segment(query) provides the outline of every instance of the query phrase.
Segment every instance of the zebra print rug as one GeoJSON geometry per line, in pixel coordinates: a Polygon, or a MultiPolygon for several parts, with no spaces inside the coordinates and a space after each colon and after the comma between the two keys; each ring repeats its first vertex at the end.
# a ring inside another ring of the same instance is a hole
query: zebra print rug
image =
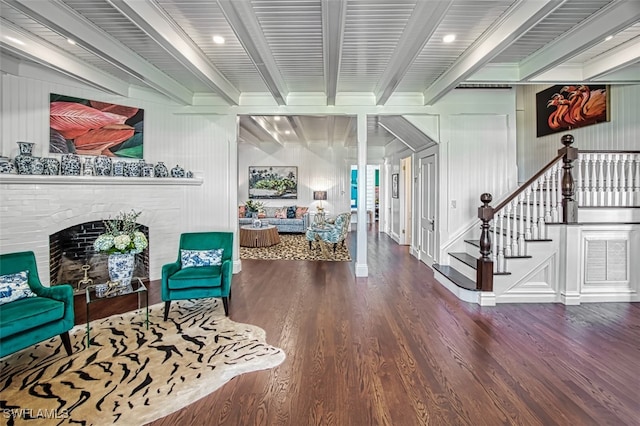
{"type": "Polygon", "coordinates": [[[7,356],[0,360],[0,415],[9,425],[64,424],[101,425],[107,424],[140,425],[168,415],[211,393],[234,377],[243,373],[275,367],[284,361],[285,355],[282,350],[265,343],[265,331],[252,325],[233,322],[225,316],[219,298],[172,302],[168,321],[163,321],[163,304],[154,305],[149,308],[149,330],[145,328],[144,309],[91,322],[91,346],[86,348],[86,325],[75,327],[72,332],[73,355],[67,356],[58,337],[7,356]]]}

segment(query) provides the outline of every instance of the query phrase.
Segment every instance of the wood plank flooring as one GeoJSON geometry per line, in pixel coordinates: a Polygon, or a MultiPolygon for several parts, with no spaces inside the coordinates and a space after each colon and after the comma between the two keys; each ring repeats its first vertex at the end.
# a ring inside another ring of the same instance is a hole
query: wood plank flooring
{"type": "MultiPolygon", "coordinates": [[[[266,330],[268,343],[284,349],[288,359],[274,369],[241,375],[208,396],[152,424],[156,426],[183,425],[599,425],[640,425],[640,304],[617,303],[568,306],[557,304],[514,304],[488,308],[461,302],[434,280],[432,271],[385,235],[372,232],[368,251],[369,279],[354,278],[354,262],[320,262],[243,260],[243,271],[233,277],[232,320],[254,324],[266,330]]],[[[160,300],[156,282],[151,295],[152,303],[160,300]]],[[[355,233],[351,234],[350,246],[355,260],[355,233]]]]}

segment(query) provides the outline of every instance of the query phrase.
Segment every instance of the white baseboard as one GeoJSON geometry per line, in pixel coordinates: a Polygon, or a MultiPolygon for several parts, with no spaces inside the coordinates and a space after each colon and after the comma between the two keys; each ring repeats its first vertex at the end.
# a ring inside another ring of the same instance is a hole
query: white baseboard
{"type": "Polygon", "coordinates": [[[365,262],[364,264],[357,263],[355,266],[355,276],[358,277],[368,277],[368,266],[365,262]]]}

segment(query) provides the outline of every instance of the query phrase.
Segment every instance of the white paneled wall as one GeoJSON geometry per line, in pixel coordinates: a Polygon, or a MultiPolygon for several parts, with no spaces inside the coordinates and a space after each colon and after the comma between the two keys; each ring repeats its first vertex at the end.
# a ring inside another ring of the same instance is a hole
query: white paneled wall
{"type": "MultiPolygon", "coordinates": [[[[177,245],[176,237],[181,232],[216,229],[235,230],[237,226],[235,211],[237,195],[236,125],[234,116],[195,116],[175,114],[179,107],[168,100],[143,92],[137,93],[135,98],[125,98],[82,87],[72,83],[66,84],[56,75],[50,81],[0,74],[2,115],[0,119],[0,147],[2,156],[16,157],[18,141],[35,141],[34,156],[48,156],[49,130],[49,94],[54,93],[144,108],[144,157],[147,162],[164,161],[169,168],[178,164],[203,179],[203,184],[186,189],[169,191],[166,187],[153,185],[136,188],[125,186],[113,187],[96,185],[87,190],[78,184],[61,189],[57,196],[81,204],[86,211],[93,211],[106,200],[113,208],[101,206],[98,210],[114,215],[113,209],[161,209],[166,204],[166,211],[171,212],[169,224],[171,230],[164,241],[161,235],[155,240],[168,247],[177,245]]],[[[38,237],[34,242],[48,238],[49,226],[44,226],[39,217],[35,221],[27,216],[31,212],[37,214],[39,199],[45,198],[52,185],[29,185],[29,200],[22,200],[22,216],[12,219],[6,202],[8,191],[18,191],[26,185],[2,185],[2,191],[0,247],[4,253],[18,246],[27,249],[25,242],[16,241],[19,237],[11,234],[12,220],[27,222],[32,221],[34,227],[31,232],[38,237]]],[[[167,261],[173,261],[175,256],[162,249],[159,256],[155,256],[151,247],[151,255],[156,267],[167,261]]],[[[151,278],[157,278],[160,271],[151,271],[151,278]]]]}
{"type": "Polygon", "coordinates": [[[523,129],[519,134],[517,149],[519,171],[517,180],[524,182],[557,155],[557,150],[563,147],[559,139],[565,134],[572,134],[575,138],[574,147],[583,150],[640,150],[640,85],[616,85],[610,86],[610,121],[541,137],[536,137],[536,93],[548,88],[551,85],[525,85],[518,88],[519,105],[523,107],[523,113],[519,115],[518,127],[523,129]]]}
{"type": "Polygon", "coordinates": [[[253,166],[298,166],[298,196],[296,200],[284,199],[263,200],[267,206],[277,206],[290,205],[309,206],[313,211],[318,202],[313,200],[313,190],[324,190],[328,192],[326,201],[321,202],[331,215],[350,211],[350,165],[347,160],[347,150],[340,147],[335,147],[328,149],[309,149],[299,144],[286,144],[273,152],[267,153],[248,143],[238,143],[238,203],[241,204],[248,199],[248,167],[253,166]]]}
{"type": "Polygon", "coordinates": [[[509,176],[514,168],[506,154],[509,150],[508,127],[508,119],[506,115],[484,114],[474,115],[454,115],[450,117],[451,129],[451,139],[446,147],[448,151],[448,163],[445,167],[448,171],[448,183],[446,202],[448,207],[447,228],[447,235],[452,235],[471,219],[477,217],[477,208],[481,205],[480,195],[485,192],[491,193],[497,199],[508,191],[509,176]]]}

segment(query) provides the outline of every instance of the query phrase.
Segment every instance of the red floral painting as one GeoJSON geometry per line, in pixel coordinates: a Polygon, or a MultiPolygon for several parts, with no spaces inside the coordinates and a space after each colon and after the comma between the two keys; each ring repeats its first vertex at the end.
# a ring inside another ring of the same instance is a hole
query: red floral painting
{"type": "Polygon", "coordinates": [[[50,94],[50,152],[63,154],[68,153],[74,153],[82,155],[105,155],[114,157],[143,158],[143,137],[144,109],[54,94],[50,94]]]}
{"type": "Polygon", "coordinates": [[[604,85],[569,85],[563,86],[557,85],[536,94],[537,137],[557,132],[569,130],[594,124],[609,121],[609,110],[608,87],[604,85]]]}

